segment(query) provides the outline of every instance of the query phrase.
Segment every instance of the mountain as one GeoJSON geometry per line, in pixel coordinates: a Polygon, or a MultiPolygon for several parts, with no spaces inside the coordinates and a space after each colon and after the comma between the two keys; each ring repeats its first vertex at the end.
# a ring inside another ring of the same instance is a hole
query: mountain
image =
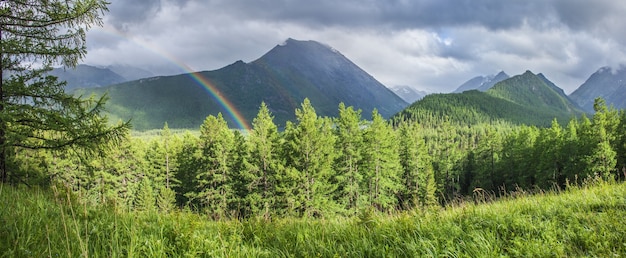
{"type": "Polygon", "coordinates": [[[66,90],[69,91],[78,88],[85,88],[100,87],[120,83],[128,80],[107,68],[102,68],[81,64],[74,68],[55,68],[48,74],[58,77],[59,81],[67,81],[66,90]]]}
{"type": "Polygon", "coordinates": [[[487,91],[490,95],[500,97],[521,105],[535,108],[567,113],[578,112],[580,110],[560,88],[546,78],[543,74],[536,75],[527,70],[524,74],[512,77],[506,80],[499,82],[487,91]]]}
{"type": "Polygon", "coordinates": [[[147,70],[140,68],[128,65],[110,65],[105,68],[107,68],[112,71],[123,77],[126,81],[136,80],[144,78],[154,77],[156,75],[155,74],[147,70]]]}
{"type": "Polygon", "coordinates": [[[474,90],[485,91],[491,88],[497,83],[501,81],[510,78],[503,70],[497,74],[486,76],[478,76],[471,79],[459,86],[453,93],[460,93],[469,90],[474,90]]]}
{"type": "Polygon", "coordinates": [[[86,91],[101,94],[108,91],[110,99],[107,104],[113,118],[132,119],[134,128],[140,130],[161,128],[166,121],[171,128],[198,128],[207,115],[221,113],[230,125],[235,127],[236,121],[227,113],[236,109],[249,125],[257,113],[261,102],[265,102],[275,117],[275,122],[282,127],[286,122],[295,120],[295,110],[308,97],[319,116],[337,116],[339,102],[361,109],[365,118],[369,118],[373,109],[377,109],[383,117],[389,117],[406,107],[407,103],[336,50],[318,42],[289,39],[282,44],[276,46],[260,58],[250,63],[239,61],[217,70],[170,76],[153,77],[86,91]],[[217,101],[199,82],[203,83],[224,101],[217,101]]]}
{"type": "Polygon", "coordinates": [[[388,117],[404,108],[408,104],[375,79],[333,48],[314,41],[301,41],[289,39],[284,43],[277,46],[252,64],[264,69],[274,76],[300,103],[306,96],[310,99],[315,108],[321,110],[321,114],[336,115],[338,103],[343,102],[348,106],[353,106],[362,110],[367,117],[375,107],[382,116],[388,117]]]}
{"type": "Polygon", "coordinates": [[[570,98],[580,106],[587,112],[594,112],[593,107],[595,98],[600,97],[604,98],[608,106],[613,105],[615,108],[622,109],[626,108],[626,67],[622,66],[616,69],[608,67],[603,67],[591,75],[580,87],[570,94],[570,98]]]}
{"type": "Polygon", "coordinates": [[[484,92],[473,90],[466,91],[462,93],[432,94],[413,104],[395,116],[394,119],[410,119],[424,122],[445,117],[456,123],[465,124],[487,123],[497,121],[504,121],[516,124],[525,124],[543,126],[549,126],[555,117],[561,122],[565,122],[583,112],[565,95],[563,91],[541,74],[536,75],[527,70],[524,74],[515,76],[497,83],[490,89],[484,92]]]}
{"type": "Polygon", "coordinates": [[[409,86],[401,85],[397,86],[394,86],[390,88],[394,93],[400,97],[405,101],[408,103],[412,103],[421,99],[428,94],[427,92],[423,91],[417,90],[409,86]]]}

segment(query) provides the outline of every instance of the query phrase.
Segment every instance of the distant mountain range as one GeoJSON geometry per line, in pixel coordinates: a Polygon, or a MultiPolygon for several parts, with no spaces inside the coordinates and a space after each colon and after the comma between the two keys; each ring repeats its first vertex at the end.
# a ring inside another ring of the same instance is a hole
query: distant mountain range
{"type": "Polygon", "coordinates": [[[71,91],[78,88],[86,88],[101,87],[133,80],[155,76],[151,72],[135,67],[129,66],[113,65],[105,67],[99,67],[81,64],[74,68],[54,68],[49,74],[57,77],[61,81],[66,81],[66,91],[71,91]]]}
{"type": "Polygon", "coordinates": [[[435,118],[446,118],[454,122],[464,124],[472,124],[499,121],[504,121],[516,124],[522,124],[548,126],[555,117],[563,123],[575,116],[579,115],[583,112],[565,95],[563,91],[541,74],[535,74],[527,70],[525,73],[499,82],[484,92],[477,90],[470,90],[460,93],[438,94],[432,94],[413,104],[395,116],[394,119],[424,121],[435,118]]]}
{"type": "Polygon", "coordinates": [[[275,122],[281,126],[295,119],[294,111],[305,97],[310,99],[320,116],[336,116],[339,102],[362,109],[363,118],[369,118],[374,107],[386,118],[400,112],[396,117],[430,113],[466,121],[505,120],[509,122],[546,125],[555,117],[564,120],[582,112],[593,113],[594,98],[603,97],[608,105],[621,109],[626,108],[626,67],[603,67],[593,74],[576,90],[569,95],[541,74],[535,74],[529,71],[521,75],[510,77],[503,71],[493,75],[474,77],[461,85],[453,92],[461,94],[437,94],[431,95],[408,86],[396,86],[388,89],[333,48],[317,42],[288,39],[255,61],[248,63],[239,61],[217,70],[170,76],[156,76],[143,68],[115,65],[104,67],[80,65],[73,69],[56,68],[49,73],[67,82],[66,90],[84,94],[109,92],[108,108],[114,119],[132,119],[136,130],[159,128],[167,121],[171,127],[186,128],[197,128],[207,115],[221,112],[233,128],[236,123],[227,113],[234,107],[249,125],[255,116],[261,101],[265,101],[275,117],[275,122]],[[216,100],[199,81],[210,84],[222,100],[216,100]],[[226,98],[232,106],[226,108],[222,102],[226,98]],[[414,102],[406,111],[402,109],[414,102]]]}
{"type": "Polygon", "coordinates": [[[405,108],[409,104],[399,97],[332,47],[313,41],[302,41],[289,39],[282,44],[276,46],[260,58],[250,63],[239,61],[217,70],[171,76],[152,77],[99,88],[83,89],[76,93],[81,94],[95,93],[100,94],[108,92],[110,99],[107,104],[108,110],[114,119],[132,119],[134,129],[141,130],[161,128],[166,121],[173,128],[198,128],[207,115],[222,113],[231,126],[235,126],[235,121],[227,114],[230,108],[236,109],[249,124],[256,115],[263,100],[275,117],[275,122],[280,126],[284,126],[286,122],[295,120],[295,110],[305,98],[309,98],[319,116],[337,116],[339,102],[362,110],[364,118],[369,118],[373,109],[377,109],[383,117],[389,117],[405,108]],[[229,100],[230,104],[228,108],[221,104],[198,82],[206,82],[220,98],[229,100]]]}
{"type": "Polygon", "coordinates": [[[400,97],[405,101],[408,103],[412,103],[421,99],[428,94],[427,92],[414,89],[413,87],[407,86],[395,86],[390,88],[394,93],[400,97]]]}
{"type": "Polygon", "coordinates": [[[465,91],[472,90],[486,91],[492,87],[497,83],[504,80],[510,77],[504,71],[500,71],[498,74],[486,76],[478,76],[471,79],[459,86],[453,93],[460,93],[465,91]]]}
{"type": "Polygon", "coordinates": [[[122,77],[127,81],[135,80],[145,78],[153,77],[156,75],[150,71],[138,67],[127,65],[108,65],[110,66],[106,66],[106,68],[116,73],[122,77]]]}
{"type": "Polygon", "coordinates": [[[595,98],[602,97],[606,102],[608,106],[612,105],[616,108],[621,109],[626,109],[626,67],[622,66],[621,67],[614,69],[610,67],[603,67],[591,75],[580,87],[570,94],[571,99],[584,109],[587,112],[593,112],[593,106],[595,98]]]}
{"type": "MultiPolygon", "coordinates": [[[[603,67],[594,73],[578,88],[567,97],[564,91],[545,78],[543,74],[537,74],[549,86],[556,91],[562,96],[566,96],[569,100],[575,104],[577,108],[589,113],[594,113],[593,104],[595,99],[599,97],[603,98],[609,106],[613,106],[618,109],[622,109],[626,108],[626,66],[621,66],[617,68],[603,67]]],[[[507,74],[502,71],[497,74],[486,76],[478,76],[471,79],[464,83],[455,90],[454,93],[459,93],[470,90],[478,90],[484,92],[491,88],[499,82],[509,78],[507,74]]]]}
{"type": "Polygon", "coordinates": [[[107,68],[102,68],[81,64],[74,68],[56,68],[49,72],[49,74],[57,77],[61,81],[66,81],[66,91],[70,91],[79,88],[85,88],[100,87],[123,82],[128,80],[107,68]]]}

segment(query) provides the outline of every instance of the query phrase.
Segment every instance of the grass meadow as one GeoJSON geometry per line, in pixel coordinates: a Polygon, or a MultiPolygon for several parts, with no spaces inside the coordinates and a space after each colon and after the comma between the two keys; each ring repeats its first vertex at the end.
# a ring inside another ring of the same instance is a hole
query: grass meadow
{"type": "Polygon", "coordinates": [[[501,257],[560,257],[581,256],[618,257],[626,254],[626,185],[622,183],[597,183],[592,185],[571,187],[567,190],[529,194],[521,192],[493,201],[460,201],[440,209],[420,210],[395,214],[382,214],[364,210],[359,216],[316,219],[279,218],[270,221],[259,219],[220,221],[211,221],[206,216],[183,210],[167,213],[155,212],[130,212],[117,210],[114,206],[89,206],[81,202],[79,196],[55,188],[45,189],[0,185],[0,257],[7,257],[501,257]]]}

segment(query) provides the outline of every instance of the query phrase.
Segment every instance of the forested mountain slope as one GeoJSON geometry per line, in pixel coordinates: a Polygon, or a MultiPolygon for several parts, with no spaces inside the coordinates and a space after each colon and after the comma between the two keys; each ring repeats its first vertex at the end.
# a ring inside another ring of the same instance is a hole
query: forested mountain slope
{"type": "Polygon", "coordinates": [[[538,110],[543,110],[547,112],[560,112],[571,113],[579,110],[574,103],[572,103],[562,90],[545,78],[542,74],[536,75],[527,70],[524,74],[512,77],[493,86],[487,93],[493,96],[500,97],[520,105],[532,107],[538,110]]]}
{"type": "Polygon", "coordinates": [[[369,117],[373,109],[377,109],[384,117],[388,117],[406,107],[407,103],[337,51],[330,47],[314,41],[301,41],[289,39],[284,44],[278,45],[262,57],[250,63],[239,61],[218,70],[171,76],[154,77],[87,91],[102,94],[108,91],[110,98],[108,105],[110,113],[116,118],[127,119],[132,118],[134,128],[140,130],[159,128],[167,121],[172,128],[197,128],[208,114],[216,115],[221,111],[231,127],[235,127],[235,121],[227,114],[229,109],[238,110],[249,125],[256,113],[261,103],[265,102],[274,115],[278,126],[283,127],[286,121],[295,120],[294,111],[304,99],[308,98],[321,116],[338,116],[337,107],[341,102],[362,110],[365,117],[369,117]],[[210,84],[215,94],[231,103],[228,108],[205,89],[210,84]]]}
{"type": "Polygon", "coordinates": [[[528,71],[523,74],[501,81],[485,92],[481,92],[476,90],[466,91],[462,93],[440,94],[432,94],[413,104],[403,111],[397,114],[393,119],[425,121],[438,118],[446,118],[458,123],[471,124],[498,121],[506,121],[515,124],[522,124],[548,126],[554,118],[562,122],[566,122],[572,117],[580,114],[581,112],[558,87],[545,78],[542,74],[536,75],[528,71]]]}

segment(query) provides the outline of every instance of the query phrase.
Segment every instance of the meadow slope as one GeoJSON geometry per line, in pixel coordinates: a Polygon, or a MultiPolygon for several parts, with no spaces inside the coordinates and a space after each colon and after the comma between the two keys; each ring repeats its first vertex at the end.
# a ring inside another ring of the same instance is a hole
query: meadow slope
{"type": "Polygon", "coordinates": [[[172,213],[119,211],[112,207],[91,207],[80,203],[78,197],[61,191],[0,185],[0,257],[79,257],[115,257],[119,256],[140,257],[186,256],[201,257],[371,257],[392,256],[409,257],[426,256],[449,257],[493,257],[497,256],[528,257],[598,256],[603,257],[618,256],[626,253],[624,238],[626,231],[626,183],[598,183],[592,186],[574,187],[564,191],[534,194],[519,193],[493,202],[485,201],[489,197],[477,195],[476,202],[462,202],[438,210],[409,212],[389,215],[364,211],[356,218],[313,219],[278,219],[271,221],[258,220],[213,222],[201,215],[185,211],[177,211],[172,213]]]}

